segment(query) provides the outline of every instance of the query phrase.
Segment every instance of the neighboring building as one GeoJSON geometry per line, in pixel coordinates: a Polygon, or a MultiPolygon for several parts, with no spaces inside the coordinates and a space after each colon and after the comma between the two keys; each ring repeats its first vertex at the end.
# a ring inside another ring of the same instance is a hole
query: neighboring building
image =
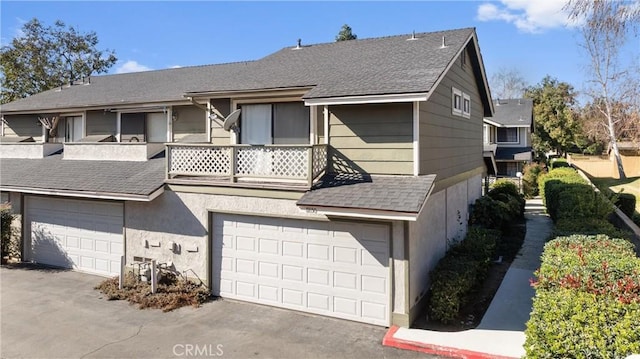
{"type": "Polygon", "coordinates": [[[479,197],[485,168],[482,156],[482,118],[491,118],[493,109],[475,29],[457,30],[289,47],[256,61],[93,77],[1,106],[4,135],[0,144],[0,191],[7,192],[16,212],[22,215],[24,259],[104,275],[118,274],[121,254],[129,264],[154,258],[210,285],[214,295],[381,325],[409,325],[419,312],[429,285],[429,273],[452,241],[464,237],[469,206],[479,197]],[[241,110],[237,125],[225,120],[236,108],[241,110]]]}
{"type": "Polygon", "coordinates": [[[484,130],[483,134],[486,159],[487,151],[491,152],[494,156],[498,177],[516,177],[517,172],[522,172],[524,165],[530,163],[532,159],[532,148],[531,135],[533,131],[533,103],[531,99],[499,99],[494,101],[494,116],[484,118],[484,130]]]}

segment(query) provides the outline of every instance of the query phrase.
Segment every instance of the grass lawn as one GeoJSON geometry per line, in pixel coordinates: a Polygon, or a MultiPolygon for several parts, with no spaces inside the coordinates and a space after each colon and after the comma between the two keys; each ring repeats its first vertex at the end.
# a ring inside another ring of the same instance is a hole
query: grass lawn
{"type": "Polygon", "coordinates": [[[623,192],[635,195],[636,199],[636,212],[640,212],[640,177],[632,177],[624,180],[615,179],[611,178],[592,178],[592,182],[598,187],[602,189],[608,187],[613,191],[617,193],[623,190],[623,192]]]}

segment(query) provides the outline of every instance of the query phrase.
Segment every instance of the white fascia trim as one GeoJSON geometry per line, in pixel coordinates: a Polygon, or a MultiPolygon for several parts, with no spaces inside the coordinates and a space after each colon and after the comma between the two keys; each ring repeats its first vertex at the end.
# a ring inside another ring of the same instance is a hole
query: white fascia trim
{"type": "Polygon", "coordinates": [[[132,195],[101,192],[74,191],[70,190],[39,189],[5,186],[0,187],[0,191],[15,192],[56,196],[101,199],[116,200],[146,202],[150,202],[164,192],[164,185],[149,195],[132,195]]]}
{"type": "Polygon", "coordinates": [[[429,93],[416,93],[394,94],[380,95],[358,96],[351,96],[327,98],[319,98],[305,99],[305,106],[322,105],[334,105],[357,104],[389,103],[406,102],[427,101],[429,93]]]}
{"type": "Polygon", "coordinates": [[[486,118],[483,118],[483,121],[484,123],[492,125],[496,127],[503,127],[505,126],[501,124],[493,121],[486,118]]]}
{"type": "Polygon", "coordinates": [[[418,213],[397,212],[378,210],[357,209],[334,207],[318,207],[314,206],[298,205],[303,210],[312,213],[328,216],[333,216],[357,218],[380,219],[386,220],[417,221],[418,213]]]}
{"type": "Polygon", "coordinates": [[[519,125],[507,125],[498,123],[493,121],[486,118],[482,118],[484,123],[492,125],[496,127],[509,128],[530,128],[531,125],[525,125],[527,124],[519,125]]]}
{"type": "Polygon", "coordinates": [[[420,140],[419,142],[420,137],[419,116],[419,102],[416,100],[413,104],[413,175],[417,177],[420,173],[420,140]]]}

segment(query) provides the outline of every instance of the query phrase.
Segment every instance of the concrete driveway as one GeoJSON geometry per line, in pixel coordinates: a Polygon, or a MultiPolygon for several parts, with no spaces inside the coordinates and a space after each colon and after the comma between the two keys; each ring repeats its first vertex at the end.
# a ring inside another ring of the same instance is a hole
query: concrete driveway
{"type": "Polygon", "coordinates": [[[245,358],[255,357],[272,358],[426,358],[425,354],[384,347],[380,343],[386,332],[385,328],[299,313],[280,309],[225,300],[208,303],[198,309],[189,307],[166,313],[156,310],[141,310],[122,301],[106,301],[98,291],[92,289],[104,278],[80,273],[28,266],[4,267],[0,268],[1,293],[1,347],[0,358],[147,358],[210,357],[245,358]]]}

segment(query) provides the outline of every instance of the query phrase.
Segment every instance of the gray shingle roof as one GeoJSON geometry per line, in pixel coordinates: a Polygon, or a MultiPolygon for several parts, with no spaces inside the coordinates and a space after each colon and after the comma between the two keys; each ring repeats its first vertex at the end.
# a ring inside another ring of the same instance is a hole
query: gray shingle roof
{"type": "Polygon", "coordinates": [[[378,176],[343,174],[330,174],[325,176],[319,184],[311,190],[307,192],[298,200],[297,205],[313,207],[338,207],[342,208],[376,210],[409,213],[419,213],[433,185],[436,175],[431,175],[414,177],[410,176],[378,176]]]}
{"type": "Polygon", "coordinates": [[[35,189],[78,191],[92,193],[92,192],[148,196],[161,187],[164,181],[164,158],[155,158],[144,162],[118,161],[63,160],[62,155],[58,154],[39,159],[0,159],[0,187],[17,187],[35,189]]]}
{"type": "Polygon", "coordinates": [[[91,84],[59,88],[40,93],[2,106],[2,112],[46,110],[83,107],[123,105],[184,100],[184,94],[190,92],[242,91],[294,87],[313,87],[304,97],[309,98],[408,93],[429,91],[448,65],[474,32],[473,28],[416,34],[416,40],[408,40],[410,35],[354,40],[306,46],[299,49],[285,48],[257,61],[191,67],[134,73],[91,77],[91,84]],[[446,40],[447,47],[441,48],[443,35],[446,40]]]}
{"type": "Polygon", "coordinates": [[[501,99],[497,100],[494,100],[494,116],[487,119],[505,126],[529,126],[532,124],[533,114],[533,104],[532,99],[501,99]]]}

